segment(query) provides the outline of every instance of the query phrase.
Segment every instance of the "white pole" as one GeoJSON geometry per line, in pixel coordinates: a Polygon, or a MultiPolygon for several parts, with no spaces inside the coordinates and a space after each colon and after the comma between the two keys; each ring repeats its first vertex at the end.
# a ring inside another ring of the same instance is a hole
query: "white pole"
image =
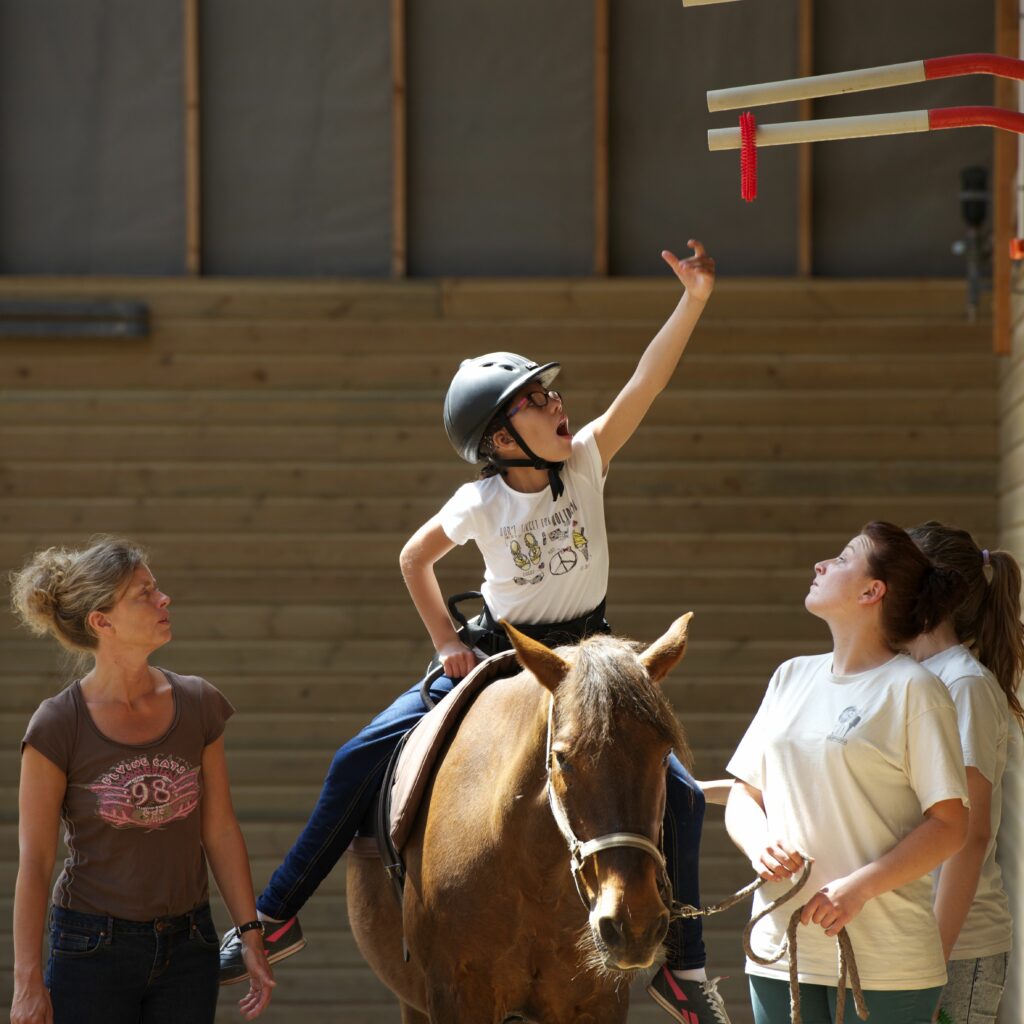
{"type": "MultiPolygon", "coordinates": [[[[913,111],[758,125],[755,140],[758,147],[929,131],[928,110],[913,111]]],[[[708,146],[711,151],[741,148],[740,128],[730,128],[708,130],[708,146]]]]}
{"type": "Polygon", "coordinates": [[[924,60],[917,60],[898,64],[717,90],[707,91],[708,108],[711,112],[829,96],[926,81],[924,60]]]}
{"type": "Polygon", "coordinates": [[[719,3],[729,2],[733,2],[733,0],[681,0],[684,7],[702,6],[719,3]]]}

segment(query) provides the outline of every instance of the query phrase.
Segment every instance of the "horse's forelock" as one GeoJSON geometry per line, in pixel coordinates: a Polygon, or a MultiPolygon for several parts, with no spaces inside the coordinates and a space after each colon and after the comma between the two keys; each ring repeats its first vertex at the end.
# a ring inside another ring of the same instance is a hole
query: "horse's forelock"
{"type": "Polygon", "coordinates": [[[574,651],[572,671],[558,688],[556,702],[556,717],[570,716],[573,729],[584,747],[596,753],[611,740],[616,720],[625,715],[653,727],[685,762],[688,758],[688,748],[683,731],[659,685],[651,681],[638,656],[641,646],[625,639],[598,634],[583,641],[574,651]]]}

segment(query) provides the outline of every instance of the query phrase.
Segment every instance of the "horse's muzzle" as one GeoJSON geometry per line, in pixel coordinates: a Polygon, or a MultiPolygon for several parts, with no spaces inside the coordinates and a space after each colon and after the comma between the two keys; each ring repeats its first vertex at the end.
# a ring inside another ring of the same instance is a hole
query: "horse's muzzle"
{"type": "Polygon", "coordinates": [[[652,919],[645,927],[638,927],[628,914],[619,913],[604,915],[597,913],[591,916],[590,923],[599,947],[605,955],[606,966],[612,970],[629,971],[643,969],[652,965],[657,957],[667,934],[669,923],[669,914],[666,910],[652,919]]]}

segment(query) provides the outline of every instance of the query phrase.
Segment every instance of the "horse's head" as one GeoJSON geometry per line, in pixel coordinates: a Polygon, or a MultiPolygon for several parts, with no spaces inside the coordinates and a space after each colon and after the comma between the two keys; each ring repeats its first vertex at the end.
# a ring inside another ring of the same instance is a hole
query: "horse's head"
{"type": "Polygon", "coordinates": [[[682,731],[658,683],[684,655],[689,614],[676,621],[666,634],[640,654],[634,644],[614,637],[596,636],[582,642],[578,648],[551,650],[506,626],[520,661],[552,695],[548,732],[548,794],[552,812],[572,854],[578,891],[589,911],[588,941],[593,966],[616,972],[629,972],[650,966],[659,954],[669,923],[667,883],[660,844],[665,806],[667,760],[673,749],[684,758],[689,755],[682,731]]]}

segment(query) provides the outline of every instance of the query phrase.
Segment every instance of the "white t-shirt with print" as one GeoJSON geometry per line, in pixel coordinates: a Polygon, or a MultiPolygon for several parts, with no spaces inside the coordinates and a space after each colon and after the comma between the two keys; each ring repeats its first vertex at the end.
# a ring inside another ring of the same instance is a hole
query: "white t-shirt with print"
{"type": "MultiPolygon", "coordinates": [[[[959,799],[967,803],[966,781],[953,703],[942,682],[906,655],[897,655],[879,668],[845,677],[832,674],[832,653],[787,661],[776,670],[757,714],[728,765],[728,772],[762,792],[770,836],[786,839],[815,859],[805,891],[761,921],[753,931],[753,949],[762,957],[778,951],[792,911],[823,886],[881,857],[923,821],[923,811],[941,800],[959,799]]],[[[932,909],[932,878],[930,874],[869,901],[848,927],[864,989],[907,990],[942,986],[946,975],[939,933],[932,909]]],[[[799,981],[812,984],[836,985],[838,974],[837,942],[817,924],[798,927],[799,981]]],[[[755,914],[788,889],[792,883],[767,883],[753,896],[755,914]]],[[[747,973],[783,980],[788,979],[788,957],[767,968],[747,961],[747,973]]]]}
{"type": "Polygon", "coordinates": [[[587,425],[573,437],[571,455],[562,466],[561,477],[565,489],[556,502],[549,487],[534,493],[516,492],[498,475],[463,485],[439,512],[439,522],[446,535],[458,545],[475,540],[485,561],[485,575],[480,591],[495,618],[504,618],[516,625],[571,621],[593,610],[606,595],[609,563],[603,499],[605,477],[592,423],[587,425]]]}
{"type": "Polygon", "coordinates": [[[965,764],[978,770],[992,784],[991,805],[991,837],[982,867],[974,900],[951,955],[954,960],[981,958],[1009,951],[1012,944],[1012,923],[999,865],[996,861],[996,842],[1002,814],[1002,781],[1006,766],[1010,713],[1006,697],[994,676],[963,645],[957,645],[921,662],[945,683],[955,704],[965,764]]]}

